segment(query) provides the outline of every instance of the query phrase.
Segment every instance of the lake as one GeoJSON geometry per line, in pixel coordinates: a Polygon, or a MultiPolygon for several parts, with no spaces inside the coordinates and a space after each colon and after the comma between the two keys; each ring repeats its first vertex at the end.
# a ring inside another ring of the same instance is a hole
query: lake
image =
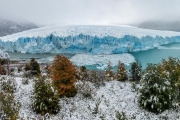
{"type": "MultiPolygon", "coordinates": [[[[164,59],[168,59],[169,56],[173,57],[178,58],[180,59],[180,43],[173,43],[165,45],[164,45],[157,47],[153,49],[142,51],[129,53],[134,56],[135,59],[140,61],[143,67],[143,70],[147,65],[147,63],[159,63],[164,57],[164,59]]],[[[33,57],[34,58],[40,63],[50,63],[57,54],[32,54],[16,53],[8,52],[11,60],[28,60],[33,57]]],[[[70,58],[75,55],[73,54],[61,54],[69,58],[70,58]]],[[[96,69],[97,66],[93,66],[89,65],[86,67],[89,69],[96,69]]],[[[129,68],[128,65],[127,68],[129,68]]]]}

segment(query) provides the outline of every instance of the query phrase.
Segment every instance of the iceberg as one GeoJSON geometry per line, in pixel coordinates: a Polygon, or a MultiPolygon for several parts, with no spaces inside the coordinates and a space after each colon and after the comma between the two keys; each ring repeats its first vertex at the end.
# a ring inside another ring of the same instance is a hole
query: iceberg
{"type": "Polygon", "coordinates": [[[75,65],[79,66],[83,66],[92,65],[97,67],[97,69],[103,69],[107,68],[108,63],[110,62],[112,67],[117,66],[119,62],[119,61],[125,64],[126,65],[130,65],[130,63],[135,62],[135,59],[131,54],[125,53],[121,54],[117,54],[105,55],[99,55],[83,54],[77,54],[71,58],[70,57],[70,61],[74,63],[75,65]]]}
{"type": "Polygon", "coordinates": [[[8,53],[3,51],[4,50],[0,50],[0,59],[10,59],[10,57],[8,53]]]}
{"type": "Polygon", "coordinates": [[[180,42],[180,32],[165,31],[153,30],[143,29],[134,27],[120,26],[106,26],[84,25],[74,26],[52,26],[39,28],[26,31],[2,37],[0,37],[0,47],[5,51],[25,53],[67,53],[78,54],[82,53],[95,54],[118,54],[132,52],[140,51],[154,48],[164,44],[167,44],[175,42],[180,42]]]}

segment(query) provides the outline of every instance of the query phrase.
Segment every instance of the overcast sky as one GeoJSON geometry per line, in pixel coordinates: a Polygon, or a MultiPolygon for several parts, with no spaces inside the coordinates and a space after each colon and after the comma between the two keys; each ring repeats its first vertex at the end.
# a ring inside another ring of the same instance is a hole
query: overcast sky
{"type": "Polygon", "coordinates": [[[154,20],[175,21],[180,20],[180,0],[0,0],[0,17],[17,18],[22,18],[35,23],[35,24],[42,25],[67,24],[130,24],[150,20],[154,20]]]}

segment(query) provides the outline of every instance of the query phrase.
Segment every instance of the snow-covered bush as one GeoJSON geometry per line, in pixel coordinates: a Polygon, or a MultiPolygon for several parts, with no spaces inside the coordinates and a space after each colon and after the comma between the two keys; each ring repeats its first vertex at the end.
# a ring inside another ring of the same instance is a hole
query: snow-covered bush
{"type": "Polygon", "coordinates": [[[31,75],[40,75],[41,71],[40,72],[40,67],[37,61],[33,58],[31,58],[30,62],[25,64],[25,71],[31,71],[31,75]]]}
{"type": "Polygon", "coordinates": [[[24,78],[23,80],[22,78],[22,84],[25,85],[29,83],[29,79],[28,78],[24,78]]]}
{"type": "Polygon", "coordinates": [[[124,64],[125,63],[121,63],[120,60],[117,67],[116,78],[118,81],[124,81],[128,79],[127,71],[124,64]]]}
{"type": "Polygon", "coordinates": [[[31,70],[31,66],[30,63],[26,63],[25,65],[25,69],[24,67],[25,71],[27,71],[31,70]]]}
{"type": "Polygon", "coordinates": [[[92,94],[94,94],[95,90],[95,88],[91,82],[87,81],[80,81],[76,84],[77,92],[81,94],[86,98],[92,98],[92,94]]]}
{"type": "Polygon", "coordinates": [[[56,114],[59,110],[60,108],[58,104],[59,102],[59,97],[58,92],[55,88],[50,82],[51,81],[46,80],[45,77],[40,77],[36,79],[35,82],[33,93],[34,96],[33,97],[32,102],[33,100],[32,106],[33,110],[37,113],[44,115],[47,113],[54,114],[56,114]]]}
{"type": "Polygon", "coordinates": [[[10,77],[3,77],[1,78],[0,79],[0,87],[2,91],[10,93],[14,93],[16,90],[17,83],[16,83],[14,78],[10,77]]]}
{"type": "Polygon", "coordinates": [[[118,112],[117,110],[116,115],[117,120],[128,120],[124,112],[118,112]]]}
{"type": "Polygon", "coordinates": [[[164,110],[168,109],[173,106],[174,103],[178,97],[178,89],[175,85],[175,82],[178,78],[178,76],[173,75],[173,69],[175,72],[174,65],[172,68],[172,62],[170,58],[169,61],[165,61],[163,60],[162,64],[148,64],[148,65],[143,76],[142,75],[141,84],[142,88],[140,90],[139,105],[144,108],[150,111],[157,113],[163,112],[164,110]],[[166,62],[167,64],[164,63],[166,62]],[[172,71],[171,73],[169,72],[172,71]]]}
{"type": "Polygon", "coordinates": [[[171,95],[172,93],[173,97],[172,99],[176,101],[178,100],[179,102],[180,92],[180,86],[177,86],[178,79],[179,81],[180,79],[180,60],[176,58],[169,57],[169,59],[167,60],[163,59],[161,65],[161,70],[163,77],[169,77],[170,79],[170,81],[169,81],[172,88],[171,95]]]}
{"type": "Polygon", "coordinates": [[[30,62],[31,70],[31,74],[34,75],[39,75],[41,73],[39,64],[38,63],[34,58],[31,58],[30,62]]]}
{"type": "Polygon", "coordinates": [[[131,75],[131,80],[134,81],[140,81],[141,77],[141,67],[142,67],[140,63],[141,62],[133,62],[132,64],[131,62],[131,67],[130,71],[131,75]]]}
{"type": "Polygon", "coordinates": [[[96,88],[100,88],[98,87],[103,86],[105,85],[105,76],[104,72],[100,71],[90,71],[89,76],[89,81],[90,81],[94,84],[96,88]]]}
{"type": "Polygon", "coordinates": [[[105,71],[105,80],[108,81],[114,80],[114,77],[113,68],[110,62],[109,62],[106,70],[105,71]]]}
{"type": "Polygon", "coordinates": [[[3,120],[17,120],[18,118],[19,111],[20,105],[20,103],[16,102],[14,99],[14,97],[13,93],[9,93],[1,92],[0,95],[0,105],[1,103],[0,108],[0,113],[1,113],[0,115],[0,119],[3,120]]]}
{"type": "Polygon", "coordinates": [[[89,79],[89,75],[88,71],[85,66],[81,66],[79,72],[78,71],[78,76],[79,80],[88,81],[89,79]]]}
{"type": "Polygon", "coordinates": [[[6,71],[5,67],[0,64],[0,75],[6,75],[7,69],[6,71]]]}
{"type": "Polygon", "coordinates": [[[75,78],[76,69],[75,67],[68,58],[65,57],[60,55],[57,55],[53,61],[51,66],[50,68],[51,72],[50,70],[50,75],[53,81],[53,82],[57,88],[59,93],[60,97],[65,97],[63,96],[70,97],[74,97],[76,95],[77,91],[75,87],[76,77],[75,78]]]}
{"type": "Polygon", "coordinates": [[[95,108],[93,109],[92,114],[98,114],[99,110],[99,106],[101,102],[100,97],[95,105],[95,108]]]}

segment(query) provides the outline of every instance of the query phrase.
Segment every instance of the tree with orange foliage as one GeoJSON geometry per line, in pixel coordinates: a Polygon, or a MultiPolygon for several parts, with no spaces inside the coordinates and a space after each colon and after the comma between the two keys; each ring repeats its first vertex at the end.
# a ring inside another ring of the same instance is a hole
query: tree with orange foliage
{"type": "Polygon", "coordinates": [[[64,97],[64,96],[68,97],[72,97],[76,95],[77,91],[75,85],[76,80],[75,77],[76,68],[75,67],[70,61],[69,59],[63,56],[59,55],[57,55],[53,61],[51,66],[50,69],[50,73],[51,71],[50,75],[55,85],[58,89],[60,97],[64,97]]]}

